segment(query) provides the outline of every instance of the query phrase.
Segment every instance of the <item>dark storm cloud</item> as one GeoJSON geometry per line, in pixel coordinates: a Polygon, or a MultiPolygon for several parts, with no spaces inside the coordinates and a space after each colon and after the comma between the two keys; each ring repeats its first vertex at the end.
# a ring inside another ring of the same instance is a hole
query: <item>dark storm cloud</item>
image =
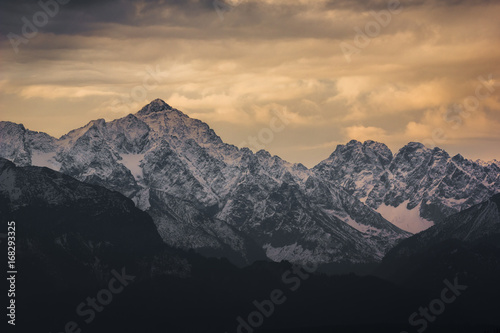
{"type": "MultiPolygon", "coordinates": [[[[171,8],[193,18],[203,13],[215,11],[211,0],[165,0],[161,1],[149,0],[136,1],[130,0],[72,0],[68,3],[60,6],[58,14],[50,18],[49,23],[42,28],[45,33],[64,34],[85,34],[100,28],[102,24],[108,24],[113,23],[134,26],[145,26],[161,23],[156,14],[163,9],[171,8]],[[140,16],[138,12],[140,7],[140,16]]],[[[26,0],[16,1],[1,1],[0,8],[0,31],[4,36],[10,32],[19,33],[23,24],[22,16],[32,21],[33,15],[42,9],[37,1],[30,1],[26,0]]],[[[42,0],[43,3],[49,3],[53,1],[42,0]]]]}
{"type": "MultiPolygon", "coordinates": [[[[285,37],[302,38],[317,38],[340,39],[352,34],[352,29],[339,18],[334,22],[324,17],[309,18],[306,14],[311,12],[341,10],[360,13],[387,9],[389,3],[396,0],[375,0],[369,1],[355,0],[297,1],[242,1],[220,6],[222,10],[227,9],[225,21],[222,26],[217,19],[213,0],[143,0],[139,1],[129,0],[72,0],[67,4],[61,5],[59,13],[50,19],[47,25],[41,28],[41,32],[59,35],[97,35],[101,36],[116,32],[108,29],[109,25],[114,24],[130,27],[148,27],[153,26],[177,28],[174,32],[157,29],[147,33],[166,34],[170,37],[179,38],[217,39],[222,38],[281,38],[285,37]]],[[[22,1],[7,0],[0,3],[0,32],[4,37],[9,33],[21,34],[23,23],[22,16],[31,21],[33,14],[41,10],[37,1],[20,0],[22,1]]],[[[402,8],[429,6],[473,6],[490,4],[492,0],[400,0],[402,8]]],[[[123,38],[141,33],[137,31],[123,31],[123,38]]],[[[402,27],[397,27],[399,32],[402,27]]]]}

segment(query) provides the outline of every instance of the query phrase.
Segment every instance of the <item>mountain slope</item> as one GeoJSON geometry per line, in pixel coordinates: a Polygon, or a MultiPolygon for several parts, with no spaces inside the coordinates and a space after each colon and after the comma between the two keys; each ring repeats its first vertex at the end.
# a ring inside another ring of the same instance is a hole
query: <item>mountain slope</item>
{"type": "Polygon", "coordinates": [[[415,253],[421,252],[433,245],[450,240],[456,240],[467,243],[484,242],[488,239],[500,236],[500,194],[497,194],[488,200],[447,218],[443,222],[407,239],[390,251],[387,257],[408,255],[415,253]]]}
{"type": "Polygon", "coordinates": [[[491,283],[496,286],[500,275],[500,193],[488,200],[447,218],[441,223],[403,241],[395,247],[384,257],[380,271],[382,276],[404,283],[421,284],[439,283],[442,281],[436,281],[436,276],[440,276],[460,274],[464,280],[485,286],[491,283]]]}
{"type": "MultiPolygon", "coordinates": [[[[26,282],[36,276],[37,284],[30,283],[30,290],[34,293],[39,293],[35,289],[42,285],[48,290],[55,292],[61,292],[100,285],[112,269],[126,266],[145,277],[150,277],[161,271],[183,276],[189,272],[184,261],[163,243],[152,220],[147,214],[136,208],[132,201],[120,194],[95,185],[87,184],[47,168],[27,166],[18,168],[10,161],[0,158],[0,214],[2,222],[15,221],[16,233],[16,251],[22,281],[26,282]]],[[[28,287],[23,284],[23,289],[28,287]]]]}

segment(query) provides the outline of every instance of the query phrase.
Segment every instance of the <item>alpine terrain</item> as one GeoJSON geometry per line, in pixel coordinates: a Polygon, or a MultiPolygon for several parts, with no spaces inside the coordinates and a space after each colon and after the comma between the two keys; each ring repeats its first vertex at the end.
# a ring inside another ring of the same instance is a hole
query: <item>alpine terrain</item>
{"type": "Polygon", "coordinates": [[[30,131],[21,124],[0,121],[0,156],[20,166],[40,166],[59,171],[80,181],[117,191],[132,199],[138,208],[150,214],[163,241],[169,245],[184,249],[193,249],[208,256],[225,257],[240,265],[267,258],[278,261],[329,263],[334,262],[366,263],[380,261],[386,252],[403,239],[442,221],[445,217],[485,200],[500,190],[500,166],[496,163],[472,162],[459,155],[452,157],[439,148],[429,149],[418,143],[410,143],[394,155],[384,144],[371,141],[363,143],[352,141],[344,146],[339,146],[329,158],[310,170],[301,164],[292,164],[263,150],[256,152],[224,143],[206,123],[189,117],[157,98],[138,112],[113,121],[96,120],[57,139],[43,133],[30,131]]]}

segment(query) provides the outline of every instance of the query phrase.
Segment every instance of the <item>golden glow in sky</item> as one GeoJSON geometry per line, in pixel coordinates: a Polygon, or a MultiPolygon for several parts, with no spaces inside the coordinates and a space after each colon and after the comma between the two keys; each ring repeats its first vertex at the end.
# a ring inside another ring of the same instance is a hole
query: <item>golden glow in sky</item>
{"type": "Polygon", "coordinates": [[[22,123],[28,128],[59,136],[94,119],[103,118],[110,120],[134,113],[151,100],[160,98],[189,115],[207,122],[226,142],[238,145],[270,128],[277,113],[287,117],[288,123],[284,129],[273,133],[273,139],[261,143],[265,149],[287,160],[311,166],[328,156],[337,145],[353,139],[382,141],[394,150],[413,140],[437,145],[453,153],[461,153],[467,158],[491,160],[500,156],[500,3],[493,1],[447,1],[443,0],[381,1],[311,1],[245,0],[225,2],[201,1],[85,1],[73,0],[45,10],[34,1],[2,1],[0,19],[0,119],[22,123]],[[47,14],[45,23],[43,15],[35,15],[42,10],[47,14]],[[29,24],[34,26],[38,32],[30,30],[29,24]]]}

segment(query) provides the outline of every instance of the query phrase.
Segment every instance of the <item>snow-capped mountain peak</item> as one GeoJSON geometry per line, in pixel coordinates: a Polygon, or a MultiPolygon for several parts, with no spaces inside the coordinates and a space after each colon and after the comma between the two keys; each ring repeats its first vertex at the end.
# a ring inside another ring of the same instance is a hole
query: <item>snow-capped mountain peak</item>
{"type": "Polygon", "coordinates": [[[153,113],[161,112],[166,111],[170,111],[174,110],[172,107],[162,100],[160,99],[155,99],[150,103],[142,108],[138,113],[140,115],[145,115],[153,113]]]}

